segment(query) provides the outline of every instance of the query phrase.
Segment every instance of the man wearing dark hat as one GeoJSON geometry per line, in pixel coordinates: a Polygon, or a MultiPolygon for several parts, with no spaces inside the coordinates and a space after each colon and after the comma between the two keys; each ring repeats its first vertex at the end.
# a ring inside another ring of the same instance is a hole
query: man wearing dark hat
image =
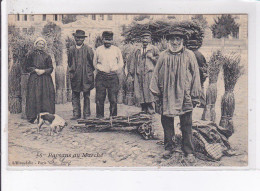
{"type": "Polygon", "coordinates": [[[86,36],[84,30],[76,30],[76,33],[73,34],[76,44],[69,49],[68,54],[68,62],[70,75],[72,94],[73,118],[72,116],[71,120],[75,120],[81,118],[80,92],[83,92],[84,101],[83,112],[83,118],[86,119],[91,114],[90,109],[90,102],[89,95],[90,97],[90,92],[94,87],[94,76],[93,71],[95,70],[93,64],[93,60],[94,54],[92,49],[84,43],[86,36]]]}
{"type": "Polygon", "coordinates": [[[113,32],[109,31],[104,31],[102,35],[104,45],[97,47],[94,58],[94,65],[97,71],[95,82],[96,88],[96,115],[99,119],[104,117],[104,103],[106,98],[106,94],[108,93],[108,97],[110,104],[110,116],[117,116],[117,97],[119,89],[119,80],[118,75],[121,71],[123,67],[123,60],[122,55],[120,49],[112,44],[113,40],[113,32]]]}
{"type": "Polygon", "coordinates": [[[150,83],[152,76],[153,71],[160,53],[158,48],[157,47],[152,45],[151,42],[151,32],[148,30],[144,30],[142,33],[141,37],[142,45],[138,47],[135,54],[134,63],[133,63],[129,72],[134,76],[135,74],[137,78],[136,78],[134,82],[135,84],[135,95],[139,102],[141,106],[142,111],[150,114],[154,113],[154,109],[153,104],[155,100],[153,95],[149,88],[150,83]]]}
{"type": "Polygon", "coordinates": [[[174,136],[174,117],[179,115],[182,134],[182,149],[185,155],[190,161],[194,162],[192,135],[192,111],[193,109],[199,101],[200,93],[201,90],[199,70],[196,58],[193,52],[185,48],[183,44],[186,37],[184,30],[176,29],[167,34],[168,46],[169,48],[161,53],[154,71],[150,86],[150,89],[153,93],[161,102],[162,107],[161,112],[161,121],[164,131],[164,146],[166,151],[162,156],[167,159],[170,158],[175,149],[174,136]]]}

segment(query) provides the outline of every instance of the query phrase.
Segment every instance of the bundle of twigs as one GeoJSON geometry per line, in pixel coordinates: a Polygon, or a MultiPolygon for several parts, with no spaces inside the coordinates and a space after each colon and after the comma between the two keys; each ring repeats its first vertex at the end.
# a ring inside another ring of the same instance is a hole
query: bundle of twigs
{"type": "Polygon", "coordinates": [[[135,66],[137,62],[136,59],[136,50],[139,45],[139,44],[136,43],[132,44],[129,43],[124,45],[121,48],[123,57],[125,64],[126,75],[124,87],[125,94],[125,98],[124,103],[127,105],[134,105],[136,104],[134,88],[135,76],[135,66]]]}
{"type": "Polygon", "coordinates": [[[224,56],[224,60],[223,69],[225,88],[225,92],[222,98],[221,105],[221,117],[220,124],[222,133],[227,137],[229,137],[233,134],[234,130],[233,121],[232,119],[235,108],[235,100],[233,91],[238,79],[243,73],[243,66],[240,65],[241,58],[240,54],[236,53],[235,51],[224,56]]]}
{"type": "Polygon", "coordinates": [[[99,118],[95,118],[83,119],[76,121],[79,123],[76,125],[72,126],[72,129],[81,131],[86,132],[91,132],[95,131],[99,132],[108,130],[114,128],[118,129],[122,128],[126,128],[128,131],[130,126],[130,130],[136,130],[141,134],[144,139],[152,139],[154,138],[154,134],[152,126],[152,116],[147,114],[142,113],[138,113],[130,116],[116,116],[108,118],[102,118],[104,119],[99,118]]]}
{"type": "Polygon", "coordinates": [[[159,42],[166,37],[169,33],[170,32],[174,30],[181,30],[186,34],[188,38],[187,41],[189,40],[193,40],[197,41],[198,47],[199,48],[202,44],[202,43],[204,36],[204,30],[199,24],[195,22],[190,20],[180,21],[164,19],[158,20],[150,20],[146,19],[146,20],[138,22],[135,21],[129,25],[122,35],[125,37],[125,41],[126,43],[131,42],[131,43],[136,42],[140,42],[141,40],[141,35],[143,31],[143,30],[148,29],[151,31],[152,35],[152,39],[153,43],[157,43],[159,42]]]}
{"type": "Polygon", "coordinates": [[[176,30],[181,31],[187,36],[187,38],[184,42],[184,43],[188,49],[194,49],[189,46],[193,46],[194,45],[190,44],[190,40],[195,41],[196,43],[196,49],[200,48],[202,45],[205,31],[204,30],[199,24],[193,21],[189,20],[186,20],[182,21],[177,21],[169,23],[168,26],[162,27],[159,28],[156,32],[157,41],[159,41],[168,34],[172,31],[176,30]]]}
{"type": "Polygon", "coordinates": [[[215,105],[217,97],[217,82],[220,69],[224,61],[222,53],[220,50],[216,50],[218,51],[213,52],[209,62],[208,72],[209,76],[209,86],[206,93],[206,106],[204,109],[202,116],[202,120],[207,120],[215,122],[216,116],[215,109],[215,105]]]}
{"type": "MultiPolygon", "coordinates": [[[[72,97],[71,82],[70,77],[69,66],[67,66],[66,74],[65,78],[66,76],[66,92],[67,102],[71,102],[72,101],[72,97]]],[[[75,45],[75,41],[72,39],[74,38],[68,37],[65,40],[65,44],[67,52],[67,58],[69,55],[69,51],[70,47],[74,46],[75,45]]]]}
{"type": "Polygon", "coordinates": [[[22,109],[22,105],[21,100],[22,102],[21,91],[21,85],[20,83],[22,70],[21,69],[21,64],[18,62],[14,62],[14,63],[10,69],[9,70],[9,75],[8,73],[9,78],[8,95],[8,104],[10,113],[15,113],[13,114],[20,113],[21,113],[22,109]]]}

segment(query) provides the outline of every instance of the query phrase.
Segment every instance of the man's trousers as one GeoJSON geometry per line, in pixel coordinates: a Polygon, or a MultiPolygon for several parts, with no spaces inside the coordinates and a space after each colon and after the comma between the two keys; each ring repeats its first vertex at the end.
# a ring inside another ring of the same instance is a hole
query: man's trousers
{"type": "MultiPolygon", "coordinates": [[[[192,154],[193,152],[192,133],[192,112],[188,112],[184,114],[179,116],[180,120],[181,129],[182,133],[182,148],[185,154],[192,154]]],[[[173,150],[175,145],[174,140],[175,131],[174,130],[174,117],[169,117],[162,115],[161,117],[161,121],[164,131],[164,144],[165,150],[173,150]]]]}
{"type": "Polygon", "coordinates": [[[106,94],[108,93],[108,97],[110,104],[110,116],[117,116],[117,97],[119,89],[119,79],[116,73],[109,73],[101,72],[99,71],[96,76],[96,82],[95,80],[96,86],[96,116],[99,118],[103,118],[104,116],[104,103],[106,98],[106,94]]]}
{"type": "MultiPolygon", "coordinates": [[[[75,117],[80,118],[81,116],[81,111],[80,96],[80,92],[78,92],[72,91],[72,99],[73,113],[73,117],[75,117]]],[[[91,115],[90,108],[90,91],[86,92],[83,92],[84,101],[83,112],[83,117],[85,118],[91,115]]]]}

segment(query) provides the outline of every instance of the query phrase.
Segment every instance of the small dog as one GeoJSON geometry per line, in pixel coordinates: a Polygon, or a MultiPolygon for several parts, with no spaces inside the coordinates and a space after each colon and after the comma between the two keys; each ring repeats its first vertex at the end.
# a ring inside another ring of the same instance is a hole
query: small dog
{"type": "Polygon", "coordinates": [[[46,113],[42,113],[38,114],[37,119],[37,131],[39,134],[41,126],[44,124],[46,124],[50,126],[49,133],[49,135],[52,135],[52,133],[57,132],[61,132],[63,128],[67,126],[68,125],[66,121],[63,118],[56,114],[52,114],[45,112],[46,113]]]}

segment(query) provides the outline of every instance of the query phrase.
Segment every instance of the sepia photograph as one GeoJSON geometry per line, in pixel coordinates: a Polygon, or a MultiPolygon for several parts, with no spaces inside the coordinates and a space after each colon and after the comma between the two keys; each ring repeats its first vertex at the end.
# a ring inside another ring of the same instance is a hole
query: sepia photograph
{"type": "Polygon", "coordinates": [[[8,167],[162,167],[248,167],[248,14],[115,14],[87,14],[8,14],[8,167]]]}

